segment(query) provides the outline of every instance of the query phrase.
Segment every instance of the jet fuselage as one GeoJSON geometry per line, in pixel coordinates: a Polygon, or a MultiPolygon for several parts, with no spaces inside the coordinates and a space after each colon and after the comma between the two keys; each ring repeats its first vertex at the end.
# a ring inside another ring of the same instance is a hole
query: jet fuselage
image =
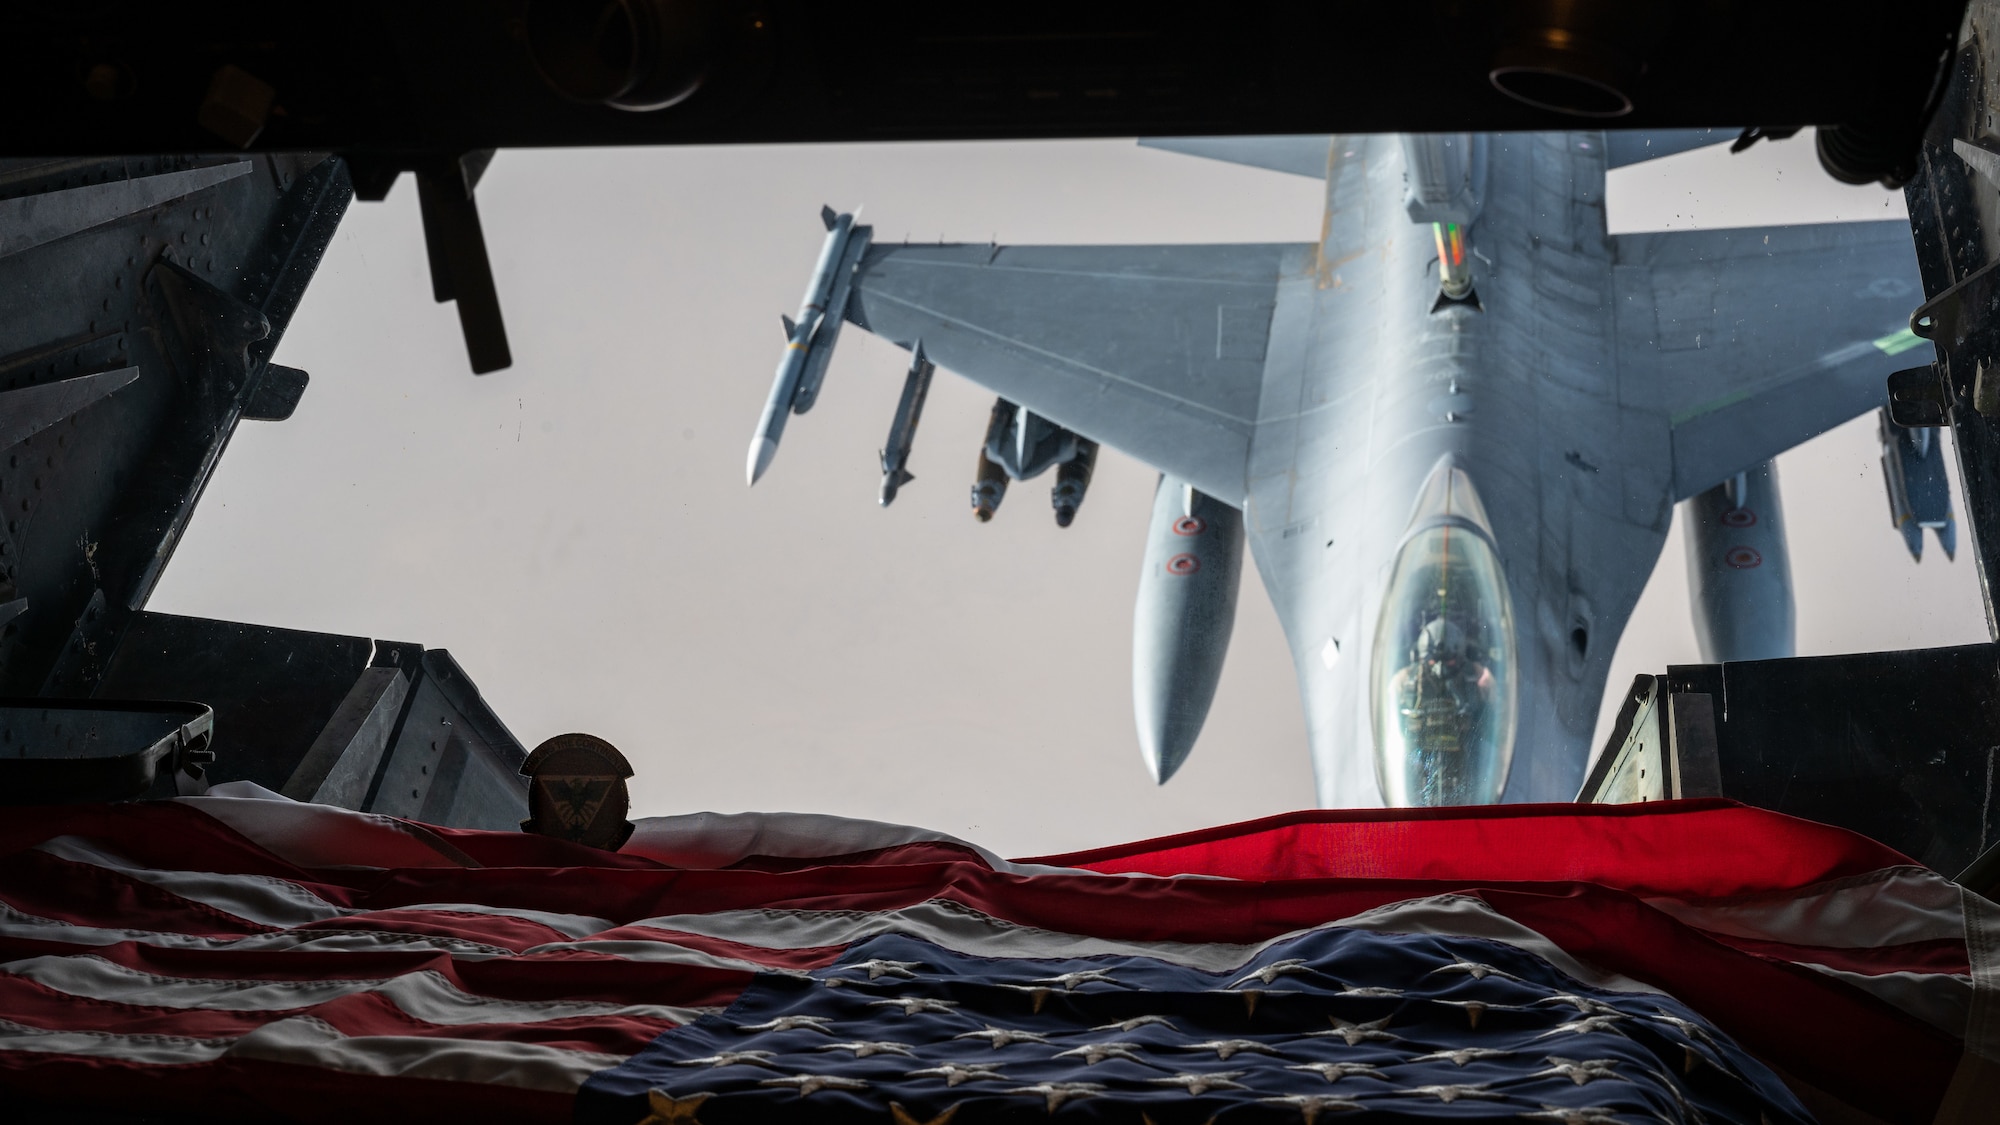
{"type": "Polygon", "coordinates": [[[1322,806],[1573,799],[1582,778],[1611,652],[1663,545],[1671,513],[1671,458],[1664,424],[1619,400],[1611,258],[1604,217],[1605,158],[1601,133],[1556,133],[1469,138],[1484,149],[1477,216],[1468,226],[1472,296],[1440,302],[1439,254],[1431,227],[1410,220],[1404,149],[1396,136],[1340,138],[1330,156],[1323,235],[1276,289],[1244,509],[1252,550],[1293,648],[1322,806]],[[1429,567],[1415,555],[1475,552],[1489,546],[1505,587],[1505,605],[1475,604],[1458,620],[1470,573],[1429,567]],[[1484,521],[1419,513],[1419,494],[1441,469],[1461,472],[1483,509],[1484,521]],[[1406,777],[1408,747],[1386,747],[1400,724],[1431,744],[1421,770],[1504,778],[1504,791],[1479,792],[1480,782],[1429,788],[1406,777]],[[1443,574],[1458,588],[1415,605],[1407,589],[1443,574]],[[1384,608],[1399,555],[1410,559],[1403,604],[1384,608]],[[1452,756],[1509,755],[1497,771],[1452,756]],[[1444,531],[1409,553],[1427,523],[1444,531]],[[1512,723],[1497,719],[1512,692],[1512,723]]]}

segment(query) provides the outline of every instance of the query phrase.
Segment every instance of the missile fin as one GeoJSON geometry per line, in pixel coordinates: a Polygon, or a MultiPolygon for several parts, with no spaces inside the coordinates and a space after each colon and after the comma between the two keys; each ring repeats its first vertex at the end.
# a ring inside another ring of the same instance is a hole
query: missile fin
{"type": "Polygon", "coordinates": [[[895,500],[902,485],[906,484],[915,479],[913,475],[902,469],[897,469],[884,474],[879,493],[879,504],[886,508],[895,500]]]}
{"type": "Polygon", "coordinates": [[[829,206],[823,204],[820,216],[827,230],[833,230],[838,220],[838,214],[829,206]]]}
{"type": "Polygon", "coordinates": [[[792,340],[797,334],[797,324],[789,315],[781,313],[781,322],[784,328],[785,336],[788,341],[792,340]]]}

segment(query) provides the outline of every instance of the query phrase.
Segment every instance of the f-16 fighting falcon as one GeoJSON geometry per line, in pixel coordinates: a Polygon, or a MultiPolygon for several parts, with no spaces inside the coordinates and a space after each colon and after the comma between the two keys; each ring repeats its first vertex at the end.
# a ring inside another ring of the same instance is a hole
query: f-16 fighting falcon
{"type": "MultiPolygon", "coordinates": [[[[1165,782],[1191,752],[1216,689],[1233,621],[1244,539],[1290,640],[1321,805],[1341,807],[1572,800],[1580,786],[1613,649],[1683,504],[1699,640],[1711,661],[1791,655],[1793,615],[1774,455],[1883,404],[1891,357],[1920,344],[1907,319],[1922,297],[1910,230],[1903,221],[1608,235],[1604,208],[1606,169],[1711,144],[1725,133],[1691,132],[1199,138],[1144,144],[1326,180],[1321,237],[1307,244],[1111,246],[877,245],[851,215],[823,212],[829,234],[749,453],[752,484],[769,468],[788,415],[811,407],[843,321],[911,350],[912,365],[883,454],[883,505],[910,479],[906,460],[935,364],[998,394],[972,490],[976,517],[990,519],[1010,484],[1056,468],[1055,518],[1067,526],[1083,498],[1100,442],[1161,471],[1138,593],[1133,695],[1142,754],[1157,780],[1165,782]]],[[[1892,512],[1915,555],[1929,526],[1949,552],[1953,531],[1935,435],[1898,429],[1882,419],[1892,512]]]]}

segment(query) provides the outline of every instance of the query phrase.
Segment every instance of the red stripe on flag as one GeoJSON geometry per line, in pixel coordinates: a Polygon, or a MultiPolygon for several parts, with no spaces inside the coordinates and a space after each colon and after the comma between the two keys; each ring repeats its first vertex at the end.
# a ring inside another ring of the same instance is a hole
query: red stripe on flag
{"type": "Polygon", "coordinates": [[[173,932],[200,937],[234,937],[271,931],[274,927],[257,924],[203,903],[197,902],[116,871],[31,850],[12,854],[0,868],[0,900],[22,912],[74,925],[173,932]]]}
{"type": "MultiPolygon", "coordinates": [[[[1695,1007],[1764,1058],[1890,1122],[1928,1120],[1959,1057],[1959,1043],[1849,983],[1778,959],[1820,953],[1816,947],[1721,940],[1678,921],[1634,896],[1658,896],[1688,903],[1811,887],[1910,862],[1851,833],[1711,800],[1633,808],[1557,806],[1301,814],[1042,862],[1099,869],[1220,874],[1238,881],[998,874],[960,847],[920,843],[883,850],[875,862],[851,866],[802,861],[721,871],[676,870],[633,857],[594,858],[534,837],[449,833],[450,846],[476,859],[552,865],[499,868],[427,866],[384,871],[296,871],[211,819],[170,804],[68,810],[59,818],[34,809],[0,827],[0,841],[27,848],[41,840],[21,824],[102,840],[139,863],[292,879],[366,910],[377,933],[500,934],[509,940],[569,941],[535,922],[489,929],[491,916],[398,908],[455,902],[607,918],[636,941],[668,936],[674,943],[765,964],[824,963],[839,947],[783,951],[639,926],[644,919],[732,911],[887,911],[943,899],[1017,925],[1128,941],[1255,942],[1412,898],[1454,892],[1478,897],[1582,959],[1658,986],[1695,1007]],[[1866,1044],[1868,1067],[1849,1066],[1859,1044],[1866,1044]]],[[[412,950],[308,951],[159,950],[129,943],[94,951],[167,975],[160,965],[206,966],[215,976],[271,974],[356,976],[393,963],[404,973],[432,967],[465,991],[488,996],[508,987],[555,999],[566,981],[652,1003],[691,1006],[694,992],[728,1002],[750,975],[566,950],[483,962],[412,950]]],[[[211,909],[119,877],[76,901],[30,879],[26,891],[86,925],[132,925],[123,911],[156,916],[169,931],[214,922],[211,909]]],[[[1933,972],[1963,956],[1963,942],[1919,942],[1855,954],[1881,971],[1933,972]]],[[[377,997],[321,1006],[348,1020],[408,1020],[377,997]]],[[[11,939],[9,953],[48,944],[11,939]]],[[[455,1117],[467,1092],[453,1084],[455,1117]]],[[[34,1068],[36,1083],[63,1065],[34,1068]]]]}
{"type": "Polygon", "coordinates": [[[1751,954],[1791,963],[1817,965],[1836,970],[1866,975],[1884,975],[1897,972],[1968,976],[1971,968],[1967,947],[1962,940],[1942,939],[1879,947],[1855,948],[1805,946],[1723,934],[1707,933],[1716,941],[1751,954]]]}
{"type": "Polygon", "coordinates": [[[1581,885],[1564,890],[1487,889],[1479,895],[1502,913],[1530,927],[1589,962],[1661,988],[1715,1022],[1751,1052],[1821,1089],[1838,1092],[1849,1103],[1895,1125],[1922,1125],[1932,1119],[1957,1066],[1962,1044],[1872,995],[1807,968],[1770,961],[1726,946],[1629,896],[1599,887],[1581,885]],[[1867,1067],[1852,1066],[1856,1043],[1866,1044],[1867,1067]]]}
{"type": "Polygon", "coordinates": [[[98,1059],[51,1058],[23,1068],[18,1060],[0,1056],[0,1074],[16,1098],[40,1100],[68,1114],[87,1107],[131,1112],[137,1107],[199,1107],[202,1119],[300,1122],[309,1125],[351,1125],[358,1121],[475,1121],[483,1125],[542,1125],[570,1120],[573,1093],[523,1089],[499,1084],[349,1073],[256,1060],[226,1059],[211,1065],[180,1067],[139,1066],[98,1059]]]}
{"type": "Polygon", "coordinates": [[[490,1022],[432,1023],[404,1011],[382,994],[365,992],[295,1007],[245,1011],[195,1007],[170,1007],[77,997],[19,978],[0,976],[0,1007],[11,1022],[41,1029],[200,1039],[235,1039],[283,1019],[304,1014],[326,1023],[347,1036],[402,1036],[534,1044],[561,1049],[628,1056],[679,1022],[668,1018],[636,1015],[589,1015],[525,1021],[496,1018],[490,1022]]]}
{"type": "MultiPolygon", "coordinates": [[[[101,1032],[125,1035],[152,1035],[197,1038],[238,1037],[294,1012],[248,1011],[168,1008],[80,998],[16,976],[0,974],[0,1010],[8,1021],[36,1028],[101,1032]]],[[[16,1052],[0,1052],[0,1060],[16,1052]]],[[[17,1052],[33,1059],[32,1052],[17,1052]]]]}
{"type": "MultiPolygon", "coordinates": [[[[536,1001],[641,1002],[682,1007],[722,1007],[734,1001],[755,975],[742,970],[619,958],[587,951],[563,950],[517,957],[459,958],[433,951],[389,950],[275,950],[189,949],[128,942],[82,950],[88,955],[128,969],[177,979],[248,980],[379,980],[416,972],[436,972],[466,992],[502,999],[536,1001]]],[[[21,956],[79,954],[77,946],[29,951],[21,956]]]]}
{"type": "Polygon", "coordinates": [[[98,805],[13,808],[0,821],[0,855],[24,851],[54,837],[72,835],[105,842],[121,853],[136,857],[157,852],[164,841],[172,843],[175,861],[162,866],[180,870],[223,871],[293,880],[311,880],[306,870],[288,864],[216,820],[185,803],[169,802],[126,802],[98,805]]]}
{"type": "Polygon", "coordinates": [[[520,952],[539,945],[573,940],[571,935],[532,919],[500,914],[442,909],[396,908],[364,912],[290,927],[290,933],[310,933],[315,931],[372,932],[433,936],[473,942],[520,952]]]}
{"type": "Polygon", "coordinates": [[[1917,866],[1912,859],[1851,832],[1716,798],[1626,805],[1545,804],[1406,809],[1305,811],[1131,844],[1019,862],[1155,875],[1202,874],[1244,879],[1346,878],[1534,882],[1587,881],[1650,895],[1713,899],[1767,889],[1794,888],[1897,866],[1917,866]]]}

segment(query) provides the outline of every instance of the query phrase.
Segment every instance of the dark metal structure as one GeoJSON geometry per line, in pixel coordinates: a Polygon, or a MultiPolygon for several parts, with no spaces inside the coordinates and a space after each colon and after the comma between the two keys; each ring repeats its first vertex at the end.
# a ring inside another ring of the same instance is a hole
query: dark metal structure
{"type": "Polygon", "coordinates": [[[965,5],[748,0],[442,0],[410,5],[367,0],[339,7],[97,0],[14,12],[0,56],[0,103],[9,106],[6,153],[188,152],[227,147],[378,153],[386,159],[517,146],[1543,129],[1580,116],[1643,128],[1729,124],[1843,124],[1870,138],[1847,146],[1857,158],[1898,131],[1913,139],[1964,4],[1937,0],[1829,11],[1801,0],[1691,5],[1660,0],[1504,1],[1422,0],[1391,6],[1252,0],[1200,14],[1147,3],[965,5]]]}
{"type": "MultiPolygon", "coordinates": [[[[502,146],[1513,129],[1750,124],[1742,143],[1819,122],[1821,163],[1843,180],[1907,182],[1929,300],[1914,329],[1938,340],[1938,362],[1892,381],[1899,423],[1954,427],[1988,605],[2000,550],[2000,367],[2000,273],[2000,128],[1993,124],[1996,6],[1931,0],[1827,17],[1821,6],[1518,1],[1489,5],[1433,0],[1383,10],[1274,1],[1235,6],[1225,20],[1193,21],[1155,5],[959,7],[762,0],[515,0],[321,8],[102,0],[14,13],[0,52],[7,125],[0,135],[0,588],[0,695],[97,701],[200,700],[214,709],[212,780],[249,780],[290,795],[463,824],[511,825],[527,807],[517,744],[447,653],[422,646],[152,614],[144,605],[236,424],[282,420],[298,405],[309,378],[269,358],[348,201],[381,198],[403,171],[416,172],[437,300],[457,302],[476,372],[506,366],[509,356],[473,194],[491,149],[502,146]]],[[[1719,755],[1837,686],[1852,699],[1810,714],[1911,741],[1898,675],[1958,687],[1925,695],[1919,711],[1978,743],[1994,661],[1981,649],[1816,663],[1775,661],[1671,672],[1657,681],[1656,725],[1711,696],[1719,755]]],[[[1961,863],[1989,828],[1985,813],[1940,827],[1936,846],[1879,826],[1936,864],[1961,863]]],[[[1797,792],[1765,793],[1717,757],[1718,782],[1787,806],[1797,792]]],[[[1893,774],[1900,751],[1871,743],[1852,760],[1893,774]]],[[[1822,762],[1826,794],[1850,790],[1856,779],[1822,762]]],[[[1947,753],[1949,770],[1974,769],[1977,748],[1947,753]]]]}
{"type": "MultiPolygon", "coordinates": [[[[0,51],[0,561],[0,804],[168,794],[204,783],[248,781],[289,796],[464,827],[512,828],[531,810],[522,749],[448,652],[423,645],[151,613],[145,605],[237,425],[280,423],[300,405],[310,378],[270,359],[346,207],[416,173],[436,300],[457,302],[475,372],[510,360],[473,191],[494,147],[1298,133],[1748,125],[1741,144],[1816,122],[1827,171],[1852,182],[1906,183],[1927,293],[1912,330],[1936,340],[1936,362],[1891,378],[1897,424],[1953,427],[1990,626],[2000,545],[2000,0],[1924,0],[1838,12],[1800,0],[1692,5],[1659,0],[1425,0],[1377,6],[1246,0],[1204,20],[1154,3],[969,5],[778,0],[360,0],[344,6],[90,0],[10,9],[0,51]]],[[[2000,886],[1994,782],[2000,747],[2000,645],[1674,668],[1637,684],[1585,798],[1627,800],[1717,793],[1864,831],[1990,895],[2000,886]]],[[[594,773],[553,756],[535,816],[566,831],[619,835],[623,761],[594,773]]],[[[23,1119],[77,1121],[69,1108],[22,1106],[23,1119]]]]}
{"type": "Polygon", "coordinates": [[[1985,644],[1938,649],[1669,667],[1663,675],[1638,677],[1580,799],[1613,803],[1718,796],[1860,831],[1939,871],[1956,874],[2000,840],[2000,805],[1996,805],[1995,769],[2000,766],[2000,646],[1985,644]]]}
{"type": "Polygon", "coordinates": [[[398,5],[372,0],[342,7],[99,0],[13,13],[0,50],[0,154],[199,153],[218,149],[337,152],[347,161],[358,198],[379,201],[404,170],[417,176],[437,301],[456,301],[475,374],[512,362],[472,192],[493,148],[530,146],[1512,130],[1591,127],[1751,126],[1743,142],[1819,123],[1821,163],[1848,182],[1902,182],[1914,175],[1916,143],[1940,91],[1963,0],[1925,0],[1840,13],[1798,0],[1692,6],[1664,0],[1522,0],[1485,4],[1435,0],[1383,7],[1272,0],[1233,5],[1221,20],[1136,2],[983,6],[762,0],[450,0],[398,5]]]}
{"type": "MultiPolygon", "coordinates": [[[[353,193],[348,168],[337,157],[282,155],[14,160],[0,166],[0,523],[0,694],[145,710],[141,701],[197,700],[215,713],[209,782],[245,780],[294,796],[455,824],[511,829],[526,812],[523,752],[447,652],[405,644],[164,615],[143,608],[238,424],[283,421],[308,389],[308,374],[269,361],[353,193]]],[[[39,791],[0,794],[5,802],[139,795],[147,780],[121,793],[68,785],[57,770],[39,791]]],[[[12,747],[22,769],[36,753],[71,761],[94,752],[88,745],[42,741],[12,747]]],[[[156,796],[176,792],[175,769],[151,774],[156,796]]]]}

